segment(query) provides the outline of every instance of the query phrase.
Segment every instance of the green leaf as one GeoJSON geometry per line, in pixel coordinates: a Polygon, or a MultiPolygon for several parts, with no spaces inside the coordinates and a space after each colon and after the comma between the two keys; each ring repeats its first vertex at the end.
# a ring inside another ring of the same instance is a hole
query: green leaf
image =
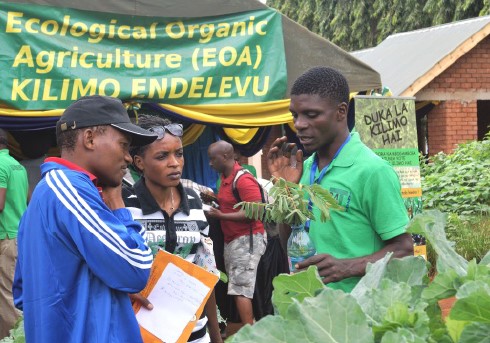
{"type": "Polygon", "coordinates": [[[431,335],[427,341],[427,342],[432,343],[454,343],[454,342],[448,334],[446,329],[437,329],[433,331],[432,330],[431,335]]]}
{"type": "Polygon", "coordinates": [[[451,338],[454,342],[459,342],[460,338],[461,335],[464,329],[469,323],[470,322],[464,321],[454,320],[448,317],[447,319],[446,317],[446,324],[448,332],[451,338]]]}
{"type": "Polygon", "coordinates": [[[481,265],[485,265],[490,267],[490,251],[488,251],[484,257],[482,259],[479,264],[481,265]]]}
{"type": "Polygon", "coordinates": [[[411,331],[406,329],[401,328],[396,331],[390,331],[385,334],[381,339],[381,343],[427,343],[426,339],[423,338],[418,336],[411,331]]]}
{"type": "Polygon", "coordinates": [[[300,302],[307,297],[314,297],[318,292],[326,287],[323,283],[318,273],[317,267],[311,265],[306,271],[302,271],[294,274],[281,274],[273,279],[273,285],[274,289],[272,297],[272,301],[277,313],[284,316],[288,308],[293,302],[293,298],[300,302]]]}
{"type": "Polygon", "coordinates": [[[398,282],[405,282],[411,286],[420,285],[424,284],[424,280],[428,272],[425,259],[420,256],[409,256],[399,259],[392,259],[387,265],[385,277],[393,281],[398,282]]]}
{"type": "Polygon", "coordinates": [[[451,297],[455,295],[457,290],[462,283],[462,278],[453,270],[449,270],[443,273],[437,274],[433,281],[429,285],[422,293],[422,298],[423,298],[429,301],[435,302],[439,300],[444,299],[451,297]]]}
{"type": "Polygon", "coordinates": [[[466,279],[469,280],[475,280],[490,281],[490,266],[479,264],[477,264],[475,260],[473,260],[469,262],[466,279]]]}
{"type": "Polygon", "coordinates": [[[315,220],[313,213],[309,210],[307,196],[312,199],[313,204],[320,210],[321,216],[320,221],[327,221],[330,217],[330,208],[341,210],[343,209],[335,200],[328,190],[324,189],[317,184],[309,186],[296,184],[279,178],[269,190],[269,198],[271,199],[268,203],[256,202],[241,202],[235,205],[234,208],[240,208],[244,211],[247,218],[258,219],[267,222],[271,222],[282,223],[290,225],[297,225],[304,224],[308,219],[315,220]]]}
{"type": "Polygon", "coordinates": [[[284,317],[280,315],[268,316],[251,326],[247,325],[229,339],[226,343],[274,343],[278,342],[293,343],[373,343],[373,338],[365,317],[355,299],[342,291],[325,288],[315,297],[305,299],[301,303],[296,300],[292,303],[284,317]]]}
{"type": "Polygon", "coordinates": [[[362,299],[365,294],[370,290],[374,288],[378,288],[381,281],[385,274],[387,267],[387,265],[393,253],[387,253],[384,258],[379,260],[372,264],[368,263],[366,274],[362,277],[358,283],[351,292],[351,295],[358,300],[362,307],[362,299]]]}
{"type": "Polygon", "coordinates": [[[389,309],[399,303],[408,305],[411,299],[411,291],[409,286],[404,283],[396,283],[388,279],[383,279],[378,288],[372,289],[366,293],[360,304],[366,314],[371,320],[373,325],[381,326],[383,321],[386,317],[389,309]]]}
{"type": "Polygon", "coordinates": [[[451,310],[449,317],[456,320],[480,322],[490,324],[490,293],[487,288],[480,287],[482,288],[478,288],[465,298],[459,299],[455,302],[451,310]]]}
{"type": "Polygon", "coordinates": [[[287,327],[287,322],[282,316],[270,316],[270,315],[257,322],[252,326],[248,325],[244,326],[239,332],[227,339],[226,343],[282,343],[288,341],[288,335],[284,327],[287,327]]]}
{"type": "Polygon", "coordinates": [[[378,289],[373,289],[367,293],[363,302],[362,307],[372,326],[376,341],[379,341],[387,332],[396,331],[400,328],[404,328],[408,330],[418,337],[429,338],[429,322],[427,314],[424,311],[427,305],[425,302],[421,301],[412,302],[411,286],[403,282],[397,283],[388,279],[383,279],[378,289]]]}
{"type": "Polygon", "coordinates": [[[453,270],[460,276],[466,275],[466,273],[468,262],[456,252],[453,246],[454,244],[447,240],[444,229],[446,222],[446,215],[439,211],[435,210],[430,210],[417,215],[413,218],[407,229],[408,232],[423,235],[428,239],[438,256],[437,265],[437,269],[439,272],[443,272],[447,270],[453,270]]]}
{"type": "Polygon", "coordinates": [[[423,235],[427,229],[434,245],[439,247],[446,270],[440,271],[430,284],[427,279],[425,261],[418,257],[406,257],[402,259],[391,259],[391,253],[373,264],[368,264],[366,274],[350,294],[332,290],[323,285],[315,267],[294,275],[281,275],[274,280],[273,303],[277,310],[273,321],[267,317],[263,320],[265,325],[244,328],[233,338],[233,342],[364,342],[415,342],[444,343],[467,342],[487,342],[490,323],[490,266],[474,261],[461,263],[451,244],[443,233],[445,222],[443,216],[430,212],[418,219],[414,224],[423,235]],[[449,315],[443,322],[438,301],[454,295],[457,299],[449,315]],[[455,266],[459,273],[451,267],[451,260],[456,261],[455,266]]]}
{"type": "Polygon", "coordinates": [[[300,321],[305,332],[306,340],[297,340],[293,342],[350,343],[349,342],[363,343],[374,342],[365,316],[360,307],[352,296],[339,290],[334,290],[326,288],[315,298],[306,298],[302,303],[294,302],[288,310],[287,315],[287,319],[296,318],[300,321]]]}
{"type": "Polygon", "coordinates": [[[221,271],[219,271],[219,278],[222,282],[227,283],[228,283],[228,278],[227,274],[221,271]]]}
{"type": "Polygon", "coordinates": [[[470,281],[463,284],[458,290],[456,296],[459,300],[460,299],[466,298],[470,296],[475,292],[477,292],[481,290],[486,293],[490,295],[490,277],[486,282],[482,280],[470,281]]]}
{"type": "Polygon", "coordinates": [[[475,323],[471,323],[465,327],[460,337],[459,343],[490,343],[490,324],[475,323]]]}
{"type": "Polygon", "coordinates": [[[448,335],[445,323],[443,320],[440,306],[437,302],[433,302],[428,304],[426,308],[426,312],[429,318],[429,326],[431,333],[431,338],[435,339],[436,342],[438,342],[445,336],[452,342],[448,335]]]}

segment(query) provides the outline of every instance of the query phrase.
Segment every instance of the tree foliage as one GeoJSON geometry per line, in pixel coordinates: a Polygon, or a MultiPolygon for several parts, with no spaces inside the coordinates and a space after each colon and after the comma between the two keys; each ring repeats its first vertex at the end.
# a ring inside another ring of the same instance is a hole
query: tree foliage
{"type": "Polygon", "coordinates": [[[330,208],[341,211],[345,209],[338,204],[329,191],[317,184],[309,185],[301,185],[278,178],[269,190],[269,197],[268,202],[264,203],[260,202],[240,202],[233,207],[243,209],[247,218],[259,219],[265,222],[281,223],[291,225],[302,225],[309,219],[313,220],[317,219],[324,222],[330,218],[330,208]],[[309,205],[310,199],[314,206],[318,208],[320,212],[320,218],[316,218],[312,212],[309,205]]]}
{"type": "Polygon", "coordinates": [[[276,9],[288,17],[344,49],[349,51],[367,48],[375,46],[390,35],[395,33],[409,31],[469,18],[490,14],[490,0],[352,0],[348,1],[338,0],[268,0],[267,5],[276,9]]]}

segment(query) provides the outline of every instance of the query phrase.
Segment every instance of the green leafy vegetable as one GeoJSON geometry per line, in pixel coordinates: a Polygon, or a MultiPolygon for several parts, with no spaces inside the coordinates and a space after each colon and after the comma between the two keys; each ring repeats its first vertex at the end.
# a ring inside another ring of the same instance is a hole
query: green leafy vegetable
{"type": "Polygon", "coordinates": [[[438,252],[438,264],[442,269],[432,282],[428,281],[426,261],[419,257],[412,256],[394,260],[390,255],[368,266],[366,274],[350,294],[323,286],[315,266],[293,275],[280,275],[274,281],[273,303],[276,309],[276,315],[266,317],[252,326],[247,326],[226,341],[235,343],[252,342],[256,343],[291,342],[321,343],[326,342],[366,342],[397,343],[401,342],[422,343],[490,343],[490,267],[488,254],[478,263],[472,259],[469,263],[455,252],[452,244],[444,234],[445,217],[440,212],[430,211],[415,217],[408,230],[425,235],[438,252]],[[455,302],[446,320],[442,319],[438,300],[455,296],[455,302]]]}
{"type": "Polygon", "coordinates": [[[314,267],[309,267],[306,272],[293,274],[282,274],[273,279],[273,284],[274,290],[272,298],[273,304],[274,302],[276,312],[284,316],[288,307],[293,303],[293,299],[300,301],[307,297],[313,297],[326,287],[320,279],[318,275],[318,270],[314,267]]]}
{"type": "Polygon", "coordinates": [[[309,297],[300,302],[295,299],[284,316],[268,316],[251,326],[247,326],[226,341],[231,343],[240,342],[278,342],[295,343],[299,342],[346,343],[372,343],[373,339],[365,316],[360,307],[352,296],[341,291],[324,288],[316,297],[309,297]]]}

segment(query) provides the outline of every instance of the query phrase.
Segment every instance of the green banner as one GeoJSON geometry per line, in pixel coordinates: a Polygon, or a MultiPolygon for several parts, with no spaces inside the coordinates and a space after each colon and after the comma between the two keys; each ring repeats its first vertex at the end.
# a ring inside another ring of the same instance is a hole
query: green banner
{"type": "Polygon", "coordinates": [[[402,188],[402,193],[408,212],[411,217],[422,210],[421,195],[422,197],[417,134],[415,104],[414,98],[355,96],[355,127],[364,143],[393,166],[399,177],[402,188]]]}
{"type": "Polygon", "coordinates": [[[2,45],[0,52],[0,102],[17,109],[34,110],[65,108],[80,96],[96,94],[113,96],[126,100],[131,99],[174,104],[206,104],[264,102],[285,98],[287,80],[281,16],[275,10],[267,9],[233,14],[219,17],[187,18],[140,17],[28,4],[0,3],[0,38],[2,45]]]}

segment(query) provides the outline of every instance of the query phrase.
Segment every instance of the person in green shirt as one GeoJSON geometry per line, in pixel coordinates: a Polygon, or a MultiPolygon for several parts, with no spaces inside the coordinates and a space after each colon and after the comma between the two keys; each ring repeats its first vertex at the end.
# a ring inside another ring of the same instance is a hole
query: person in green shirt
{"type": "Polygon", "coordinates": [[[27,173],[25,168],[16,160],[10,156],[7,146],[7,132],[0,128],[0,307],[1,311],[0,318],[0,339],[9,335],[9,331],[14,325],[20,313],[14,306],[12,291],[12,287],[17,257],[17,237],[18,225],[21,217],[26,209],[29,194],[27,173]]]}
{"type": "MultiPolygon", "coordinates": [[[[393,257],[401,257],[413,254],[413,246],[411,236],[405,232],[408,216],[402,199],[400,182],[393,168],[361,142],[358,134],[349,132],[347,121],[349,98],[349,88],[345,77],[334,69],[326,67],[316,67],[307,71],[296,80],[291,90],[290,108],[299,141],[303,146],[304,150],[312,154],[303,164],[303,151],[299,150],[291,156],[295,144],[287,142],[287,137],[276,138],[268,154],[268,168],[272,176],[280,177],[293,182],[309,185],[315,183],[330,191],[345,211],[331,211],[331,218],[328,222],[311,221],[309,225],[309,234],[315,246],[317,254],[296,265],[298,271],[315,264],[324,283],[333,288],[350,292],[365,273],[367,263],[374,262],[383,257],[389,252],[393,252],[393,257]]],[[[320,218],[318,209],[313,206],[312,210],[316,218],[320,218]]]]}

